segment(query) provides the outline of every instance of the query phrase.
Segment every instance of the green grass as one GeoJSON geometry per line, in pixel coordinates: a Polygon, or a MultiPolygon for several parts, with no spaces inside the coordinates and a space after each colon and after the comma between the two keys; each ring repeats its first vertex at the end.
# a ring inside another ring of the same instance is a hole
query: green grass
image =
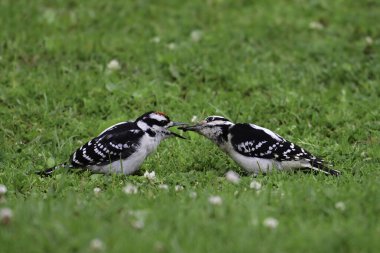
{"type": "Polygon", "coordinates": [[[9,225],[0,225],[0,252],[89,252],[91,239],[102,239],[107,252],[373,252],[380,248],[380,202],[379,173],[380,151],[380,59],[380,2],[376,0],[354,1],[233,1],[222,0],[198,1],[62,1],[0,0],[0,183],[7,186],[6,201],[0,204],[13,210],[14,217],[9,225]],[[276,173],[255,178],[264,185],[258,193],[248,187],[252,178],[243,174],[236,164],[205,139],[195,134],[185,134],[190,140],[171,139],[162,143],[155,154],[144,163],[141,170],[154,170],[158,176],[155,182],[136,176],[108,176],[59,172],[51,178],[40,178],[31,172],[63,161],[80,145],[113,123],[134,118],[149,110],[164,111],[177,121],[189,121],[194,114],[200,119],[208,115],[220,114],[239,122],[251,122],[274,130],[286,138],[331,161],[343,172],[343,176],[336,178],[319,175],[276,173]],[[224,172],[234,170],[242,174],[242,182],[236,186],[224,180],[224,172]],[[273,231],[263,226],[263,219],[274,216],[280,223],[273,231]],[[135,195],[125,195],[122,190],[127,183],[138,185],[140,191],[135,195]],[[123,65],[119,71],[108,72],[105,65],[115,58],[123,65]],[[222,196],[223,205],[211,206],[207,199],[212,195],[222,196]],[[194,31],[202,31],[202,38],[195,43],[189,35],[194,31]],[[133,227],[137,219],[144,219],[144,226],[141,230],[133,227]],[[343,212],[334,206],[342,200],[347,208],[343,212]],[[158,188],[161,182],[169,185],[169,192],[158,188]],[[98,197],[92,192],[95,186],[103,189],[98,197]],[[322,29],[310,29],[311,22],[317,22],[322,29]],[[185,190],[176,192],[174,185],[183,185],[185,190]],[[193,199],[188,194],[197,192],[197,198],[193,199]]]}

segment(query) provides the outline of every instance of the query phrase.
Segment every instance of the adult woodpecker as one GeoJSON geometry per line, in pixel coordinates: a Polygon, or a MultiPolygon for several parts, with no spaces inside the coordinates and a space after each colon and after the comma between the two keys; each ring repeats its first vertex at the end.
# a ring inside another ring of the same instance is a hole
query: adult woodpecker
{"type": "Polygon", "coordinates": [[[148,155],[154,151],[163,139],[173,136],[183,138],[182,136],[168,130],[170,127],[183,125],[183,123],[175,122],[171,121],[169,117],[163,113],[150,111],[138,117],[135,121],[121,122],[116,124],[106,129],[97,136],[80,147],[72,154],[67,162],[48,169],[36,172],[37,174],[46,176],[52,174],[55,170],[63,167],[70,169],[76,168],[88,170],[95,173],[101,173],[106,174],[110,173],[131,174],[137,171],[148,155]]]}

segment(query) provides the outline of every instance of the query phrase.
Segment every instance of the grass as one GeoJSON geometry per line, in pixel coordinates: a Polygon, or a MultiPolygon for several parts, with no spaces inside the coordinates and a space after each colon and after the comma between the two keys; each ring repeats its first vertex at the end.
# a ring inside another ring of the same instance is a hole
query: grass
{"type": "Polygon", "coordinates": [[[11,207],[14,217],[9,225],[0,225],[1,252],[91,252],[90,241],[98,237],[104,244],[106,252],[372,252],[380,248],[378,237],[380,230],[379,174],[380,148],[380,63],[379,59],[380,39],[380,2],[375,0],[357,1],[147,1],[23,1],[0,0],[0,166],[0,183],[7,186],[6,202],[0,203],[0,208],[11,207]],[[113,123],[134,118],[149,110],[164,111],[177,121],[189,121],[194,114],[200,119],[208,115],[220,114],[239,122],[252,122],[274,130],[286,138],[331,161],[343,172],[343,176],[336,178],[319,175],[275,173],[255,178],[263,185],[259,192],[248,188],[252,178],[243,174],[236,164],[205,139],[190,133],[188,142],[172,138],[162,143],[155,154],[146,161],[140,170],[156,171],[157,179],[153,182],[138,176],[108,176],[59,172],[50,178],[40,178],[31,172],[64,161],[80,145],[113,123]],[[224,179],[224,172],[234,170],[242,174],[242,182],[235,186],[224,179]],[[136,195],[125,195],[122,189],[129,182],[140,187],[136,195]],[[262,224],[267,217],[275,217],[279,222],[277,229],[269,229],[262,224]],[[117,59],[123,67],[118,71],[109,72],[105,66],[113,59],[117,59]],[[220,195],[224,203],[219,206],[209,205],[208,198],[212,195],[220,195]],[[191,38],[195,30],[202,33],[199,42],[191,38]],[[342,201],[346,208],[342,211],[334,206],[342,201]],[[94,187],[100,187],[102,191],[97,197],[93,192],[94,187]],[[136,228],[136,220],[145,222],[143,228],[136,228]],[[168,191],[158,188],[161,183],[169,185],[168,191]],[[174,191],[176,185],[185,186],[183,191],[174,191]],[[190,198],[191,191],[198,193],[196,198],[190,198]]]}

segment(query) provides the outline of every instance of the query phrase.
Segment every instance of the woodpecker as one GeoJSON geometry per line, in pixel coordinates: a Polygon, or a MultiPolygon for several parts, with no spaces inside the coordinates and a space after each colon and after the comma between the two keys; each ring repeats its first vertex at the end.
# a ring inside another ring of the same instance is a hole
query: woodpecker
{"type": "Polygon", "coordinates": [[[162,140],[172,136],[185,138],[167,129],[171,127],[185,125],[182,123],[172,121],[164,113],[151,111],[146,113],[139,117],[135,121],[121,122],[116,124],[106,129],[96,137],[89,141],[79,148],[72,154],[67,162],[48,169],[36,172],[38,175],[47,176],[51,174],[57,169],[62,167],[70,169],[81,168],[95,173],[110,174],[108,173],[131,174],[137,171],[147,156],[154,151],[162,140]]]}
{"type": "Polygon", "coordinates": [[[319,172],[329,175],[340,175],[339,171],[332,169],[325,165],[323,160],[313,155],[309,152],[301,147],[287,140],[270,130],[254,124],[244,123],[234,123],[227,119],[221,116],[210,116],[198,124],[190,126],[181,126],[179,129],[186,131],[193,131],[208,138],[217,145],[245,170],[256,175],[260,172],[265,173],[269,172],[275,168],[282,170],[294,170],[298,169],[319,172]]]}

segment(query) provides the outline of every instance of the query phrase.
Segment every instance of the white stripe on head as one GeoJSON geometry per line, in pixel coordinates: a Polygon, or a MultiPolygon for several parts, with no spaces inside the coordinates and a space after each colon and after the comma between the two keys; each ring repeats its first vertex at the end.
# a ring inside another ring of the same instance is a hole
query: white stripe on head
{"type": "Polygon", "coordinates": [[[217,121],[215,120],[229,121],[228,119],[222,116],[216,115],[212,115],[207,117],[206,116],[205,120],[210,119],[214,120],[217,121]]]}
{"type": "Polygon", "coordinates": [[[150,118],[154,119],[158,121],[163,121],[168,119],[164,116],[160,114],[155,113],[151,113],[150,115],[149,113],[149,118],[150,118]]]}
{"type": "Polygon", "coordinates": [[[214,115],[206,117],[204,121],[205,121],[207,125],[233,125],[233,123],[226,118],[222,116],[214,115]]]}
{"type": "Polygon", "coordinates": [[[233,125],[233,123],[229,121],[220,120],[216,120],[211,122],[205,123],[210,126],[213,126],[220,125],[218,126],[223,125],[233,125]]]}
{"type": "Polygon", "coordinates": [[[144,131],[145,131],[150,128],[146,123],[140,120],[140,121],[137,122],[137,126],[144,131]]]}

